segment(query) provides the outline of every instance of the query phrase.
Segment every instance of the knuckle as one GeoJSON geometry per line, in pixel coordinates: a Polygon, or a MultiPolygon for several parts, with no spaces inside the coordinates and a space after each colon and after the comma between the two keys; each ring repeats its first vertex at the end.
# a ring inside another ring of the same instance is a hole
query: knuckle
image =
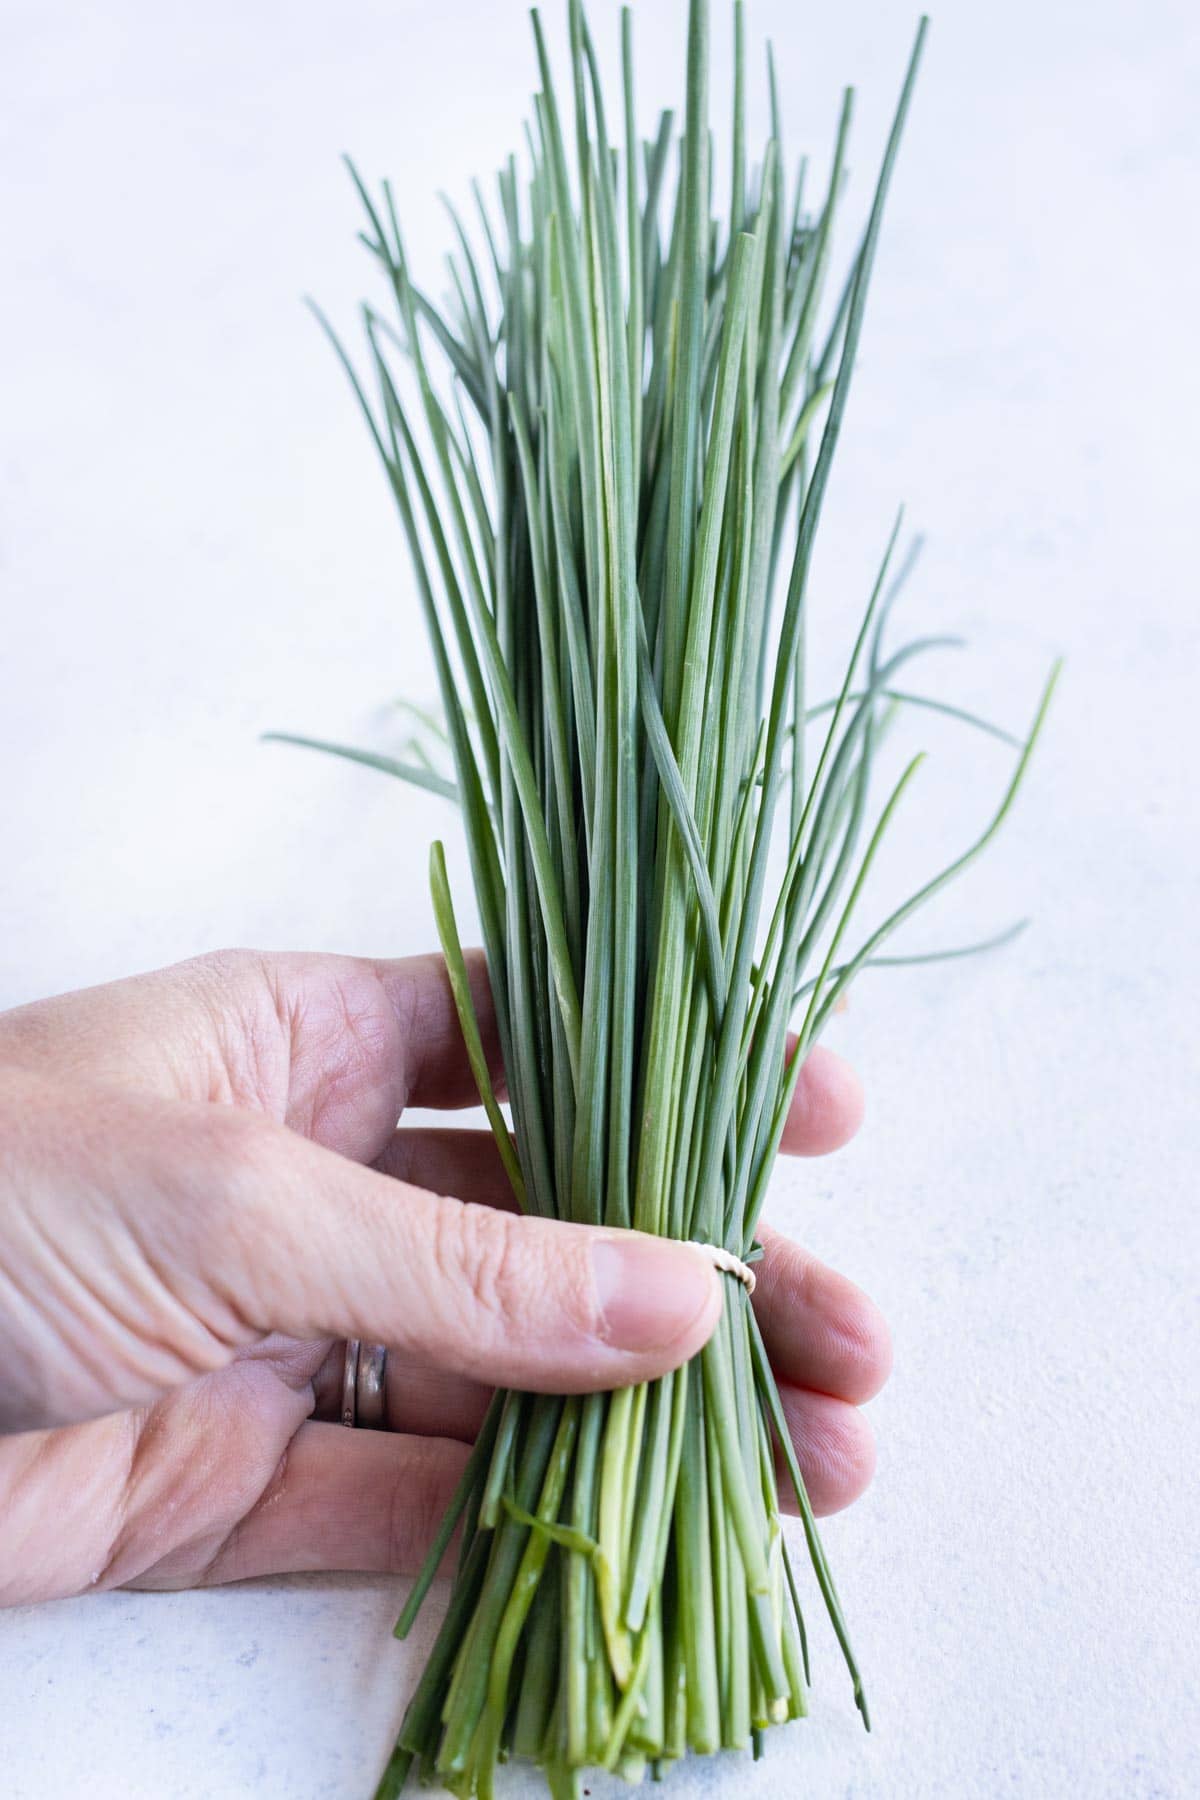
{"type": "Polygon", "coordinates": [[[278,1158],[278,1132],[272,1124],[261,1116],[232,1107],[206,1107],[194,1118],[192,1143],[189,1147],[193,1178],[201,1185],[207,1205],[230,1221],[252,1209],[270,1182],[276,1177],[278,1158]]]}
{"type": "Polygon", "coordinates": [[[227,947],[201,954],[183,966],[192,970],[198,975],[221,981],[235,979],[247,974],[258,974],[262,972],[265,958],[262,953],[239,947],[227,947]]]}
{"type": "Polygon", "coordinates": [[[262,953],[247,949],[233,947],[208,952],[188,960],[165,973],[175,976],[193,988],[203,1001],[212,1001],[231,992],[240,992],[255,982],[264,979],[269,967],[269,959],[262,953]]]}
{"type": "Polygon", "coordinates": [[[506,1325],[525,1312],[537,1275],[537,1254],[533,1251],[527,1223],[518,1217],[478,1205],[445,1200],[437,1212],[435,1252],[440,1272],[475,1320],[481,1316],[506,1325]]]}
{"type": "Polygon", "coordinates": [[[826,1468],[828,1499],[838,1506],[848,1505],[866,1489],[874,1473],[875,1461],[874,1437],[868,1422],[855,1408],[847,1407],[828,1420],[822,1446],[826,1468]]]}
{"type": "Polygon", "coordinates": [[[410,1444],[403,1468],[392,1487],[388,1510],[385,1552],[388,1570],[407,1575],[419,1567],[442,1521],[445,1509],[468,1453],[464,1446],[461,1457],[454,1459],[451,1447],[443,1443],[422,1443],[414,1438],[410,1444]]]}
{"type": "Polygon", "coordinates": [[[353,963],[335,966],[324,979],[313,981],[307,1006],[293,994],[288,1015],[279,1018],[287,1037],[292,1074],[288,1116],[298,1115],[308,1135],[323,1138],[327,1119],[357,1117],[366,1144],[373,1149],[394,1125],[405,1099],[404,1046],[395,1014],[377,977],[353,963]]]}
{"type": "Polygon", "coordinates": [[[836,1512],[856,1501],[869,1485],[875,1469],[875,1443],[870,1424],[859,1410],[848,1403],[816,1395],[790,1395],[783,1399],[790,1433],[814,1509],[820,1516],[836,1512]]]}
{"type": "Polygon", "coordinates": [[[852,1299],[834,1314],[830,1323],[846,1373],[847,1397],[861,1402],[872,1397],[882,1388],[890,1373],[892,1360],[890,1332],[882,1315],[872,1301],[856,1290],[852,1299]]]}
{"type": "Polygon", "coordinates": [[[391,1487],[387,1519],[385,1556],[387,1570],[396,1573],[406,1573],[414,1564],[413,1552],[421,1527],[421,1519],[426,1510],[423,1483],[412,1478],[412,1472],[406,1469],[391,1487]]]}

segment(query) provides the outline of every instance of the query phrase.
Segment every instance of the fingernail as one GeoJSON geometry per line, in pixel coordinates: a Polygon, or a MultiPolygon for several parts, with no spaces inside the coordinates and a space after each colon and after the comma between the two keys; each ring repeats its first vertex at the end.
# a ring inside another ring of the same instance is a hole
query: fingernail
{"type": "Polygon", "coordinates": [[[603,1237],[591,1246],[601,1334],[613,1348],[643,1353],[666,1349],[693,1332],[703,1317],[717,1312],[719,1278],[712,1266],[684,1245],[631,1233],[626,1236],[603,1237]]]}

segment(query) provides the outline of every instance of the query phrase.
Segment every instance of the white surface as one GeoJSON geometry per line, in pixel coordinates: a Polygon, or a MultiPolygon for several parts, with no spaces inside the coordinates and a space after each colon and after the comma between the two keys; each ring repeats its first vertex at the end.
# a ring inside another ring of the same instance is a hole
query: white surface
{"type": "MultiPolygon", "coordinates": [[[[872,1106],[861,1140],[835,1162],[781,1175],[773,1211],[877,1295],[895,1323],[897,1374],[873,1411],[882,1450],[875,1489],[826,1536],[874,1698],[875,1735],[859,1732],[827,1631],[818,1635],[814,1718],[771,1742],[767,1763],[693,1767],[671,1778],[674,1794],[1171,1799],[1200,1792],[1195,1682],[1196,800],[1197,37],[1187,0],[996,8],[943,0],[896,186],[817,582],[833,668],[897,498],[932,540],[907,610],[914,629],[965,628],[975,647],[941,684],[1019,726],[1052,650],[1071,659],[1045,752],[1002,847],[909,941],[947,941],[1033,909],[1036,926],[1015,948],[982,963],[863,980],[835,1038],[864,1070],[872,1106]]],[[[0,1003],[103,978],[229,942],[398,953],[430,943],[424,845],[451,816],[373,776],[253,742],[270,725],[385,743],[389,697],[427,691],[427,662],[385,493],[336,372],[296,299],[312,287],[342,319],[368,276],[338,150],[397,178],[417,260],[432,273],[444,234],[431,189],[458,192],[511,141],[532,72],[521,7],[369,5],[5,1],[0,56],[3,189],[0,744],[0,1003]]],[[[84,1790],[97,1797],[364,1796],[415,1665],[387,1636],[397,1583],[311,1579],[196,1595],[91,1599],[0,1619],[0,1788],[18,1800],[84,1790]]],[[[756,0],[751,30],[776,33],[795,144],[826,145],[842,77],[861,83],[855,195],[861,208],[913,21],[898,0],[818,8],[756,0]]],[[[930,728],[935,765],[884,884],[915,877],[960,843],[1002,780],[1002,754],[930,728]]],[[[675,94],[679,3],[639,4],[647,103],[675,94]]]]}

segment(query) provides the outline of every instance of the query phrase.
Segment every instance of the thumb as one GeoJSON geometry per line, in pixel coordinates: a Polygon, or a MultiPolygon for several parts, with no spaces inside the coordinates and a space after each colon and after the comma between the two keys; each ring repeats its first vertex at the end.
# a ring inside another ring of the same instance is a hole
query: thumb
{"type": "MultiPolygon", "coordinates": [[[[301,1337],[350,1336],[382,1342],[420,1360],[496,1385],[562,1392],[618,1387],[650,1379],[694,1356],[714,1329],[722,1304],[721,1279],[711,1265],[685,1245],[630,1231],[598,1229],[504,1212],[434,1194],[362,1167],[270,1123],[223,1109],[216,1117],[225,1144],[224,1179],[212,1184],[194,1273],[248,1325],[301,1337]]],[[[200,1158],[211,1180],[212,1159],[200,1158]]]]}

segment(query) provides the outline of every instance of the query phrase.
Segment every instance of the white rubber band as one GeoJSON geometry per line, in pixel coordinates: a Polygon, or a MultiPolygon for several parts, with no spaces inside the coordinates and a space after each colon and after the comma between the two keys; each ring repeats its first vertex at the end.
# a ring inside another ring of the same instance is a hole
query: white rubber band
{"type": "Polygon", "coordinates": [[[753,1268],[722,1246],[691,1240],[692,1246],[699,1251],[720,1271],[731,1276],[746,1288],[748,1296],[752,1296],[756,1286],[756,1278],[753,1268]]]}

